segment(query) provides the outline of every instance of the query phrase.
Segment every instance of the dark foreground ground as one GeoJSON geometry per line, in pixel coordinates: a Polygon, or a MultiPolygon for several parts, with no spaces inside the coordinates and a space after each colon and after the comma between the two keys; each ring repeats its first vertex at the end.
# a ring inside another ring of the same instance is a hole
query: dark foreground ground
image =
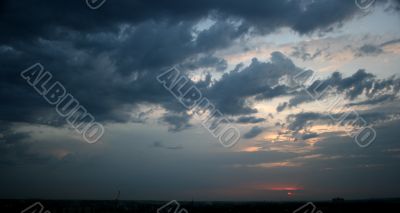
{"type": "MultiPolygon", "coordinates": [[[[165,208],[160,210],[159,213],[185,213],[184,208],[189,213],[237,213],[249,213],[253,212],[266,213],[292,212],[301,213],[331,213],[329,212],[342,213],[368,212],[379,213],[400,212],[400,199],[383,199],[379,200],[345,201],[314,202],[300,209],[298,209],[308,202],[179,202],[179,206],[174,203],[165,208]]],[[[156,213],[159,208],[169,202],[151,201],[78,201],[34,200],[0,200],[0,212],[9,213],[19,212],[28,213],[105,213],[121,212],[156,213]]]]}

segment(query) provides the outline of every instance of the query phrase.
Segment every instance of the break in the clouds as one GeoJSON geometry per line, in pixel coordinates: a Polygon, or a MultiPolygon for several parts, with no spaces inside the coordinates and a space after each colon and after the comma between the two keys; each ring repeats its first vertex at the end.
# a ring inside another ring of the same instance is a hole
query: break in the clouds
{"type": "MultiPolygon", "coordinates": [[[[362,197],[354,191],[364,185],[366,195],[377,190],[368,180],[377,180],[387,188],[395,184],[399,173],[394,171],[399,147],[395,142],[398,137],[399,99],[400,80],[398,74],[400,48],[399,15],[399,0],[379,0],[368,10],[362,10],[349,0],[275,0],[271,1],[207,0],[203,1],[161,0],[108,1],[97,10],[90,9],[84,1],[27,1],[0,1],[0,101],[0,166],[6,175],[0,178],[1,198],[37,197],[50,198],[105,198],[117,188],[121,188],[127,199],[187,199],[197,195],[199,199],[236,200],[256,200],[283,199],[279,188],[299,189],[299,198],[314,198],[336,196],[362,197]],[[183,106],[156,80],[157,76],[172,66],[177,66],[215,107],[240,129],[243,138],[233,150],[223,150],[187,109],[183,106]],[[38,62],[77,99],[105,128],[105,135],[98,144],[86,145],[70,130],[67,122],[32,88],[20,76],[20,72],[38,62]],[[376,142],[366,151],[358,150],[356,145],[343,135],[343,126],[335,126],[319,104],[330,100],[338,95],[344,100],[340,107],[355,110],[378,131],[376,142]],[[317,76],[305,85],[293,85],[293,77],[301,73],[317,76]],[[321,172],[325,179],[344,180],[324,189],[324,181],[314,177],[311,172],[321,172]],[[329,92],[317,98],[310,96],[309,91],[321,92],[328,88],[329,92]],[[346,170],[356,171],[354,177],[343,176],[346,170]],[[30,185],[22,184],[25,177],[34,177],[30,185]],[[355,179],[375,175],[360,182],[355,179]],[[384,28],[378,23],[386,23],[390,27],[384,28]]],[[[378,192],[383,197],[392,196],[393,192],[382,190],[378,192]]]]}

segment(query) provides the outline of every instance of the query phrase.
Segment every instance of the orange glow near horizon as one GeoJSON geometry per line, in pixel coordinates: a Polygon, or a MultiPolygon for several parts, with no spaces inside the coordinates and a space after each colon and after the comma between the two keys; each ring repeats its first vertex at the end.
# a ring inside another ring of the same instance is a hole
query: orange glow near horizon
{"type": "Polygon", "coordinates": [[[269,183],[267,184],[256,185],[256,188],[264,190],[273,191],[279,191],[290,192],[295,193],[293,192],[304,190],[304,188],[295,184],[289,184],[291,183],[286,184],[282,184],[278,183],[272,184],[269,183]]]}
{"type": "Polygon", "coordinates": [[[283,161],[281,162],[264,163],[257,164],[256,167],[269,168],[274,168],[291,167],[299,167],[303,164],[294,162],[287,161],[283,161]]]}
{"type": "Polygon", "coordinates": [[[299,187],[272,187],[267,190],[276,191],[296,191],[303,190],[303,188],[299,187]]]}
{"type": "Polygon", "coordinates": [[[251,147],[247,147],[242,150],[244,152],[255,152],[260,151],[262,147],[252,146],[251,147]]]}

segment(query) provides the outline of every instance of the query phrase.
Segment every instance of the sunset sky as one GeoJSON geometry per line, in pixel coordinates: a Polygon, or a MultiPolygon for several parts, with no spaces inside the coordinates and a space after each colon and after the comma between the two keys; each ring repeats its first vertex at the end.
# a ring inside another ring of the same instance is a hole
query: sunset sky
{"type": "Polygon", "coordinates": [[[53,1],[47,0],[15,1],[7,0],[0,3],[0,198],[89,199],[114,199],[119,189],[123,200],[320,200],[340,197],[354,199],[400,197],[400,177],[400,0],[377,0],[367,8],[360,7],[352,0],[197,0],[108,0],[97,8],[86,1],[53,1]],[[158,81],[157,77],[172,67],[178,69],[240,132],[240,139],[232,148],[225,147],[158,81]],[[38,62],[104,127],[104,134],[97,143],[89,143],[57,112],[56,108],[27,83],[20,73],[38,62]],[[339,112],[356,112],[376,133],[376,138],[366,147],[361,147],[351,135],[359,127],[352,123],[352,117],[347,117],[344,125],[335,123],[329,115],[339,116],[339,112]],[[303,85],[293,85],[293,77],[300,73],[308,73],[313,79],[303,85]],[[317,86],[332,88],[320,98],[311,97],[307,91],[317,86]],[[329,104],[337,98],[344,100],[331,111],[329,104]]]}

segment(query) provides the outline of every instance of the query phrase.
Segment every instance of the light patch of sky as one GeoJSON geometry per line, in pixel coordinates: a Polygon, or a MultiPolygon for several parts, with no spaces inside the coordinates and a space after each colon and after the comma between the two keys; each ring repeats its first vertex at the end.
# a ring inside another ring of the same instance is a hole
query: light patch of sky
{"type": "Polygon", "coordinates": [[[317,33],[310,35],[301,35],[295,32],[288,28],[284,28],[279,30],[272,34],[263,37],[260,41],[269,42],[273,41],[274,45],[281,45],[289,43],[296,43],[308,41],[315,39],[319,39],[327,37],[335,37],[343,35],[349,35],[372,34],[378,35],[389,34],[395,34],[400,36],[400,15],[393,13],[384,11],[384,8],[380,7],[376,7],[371,11],[355,18],[345,23],[341,28],[334,31],[326,34],[320,37],[317,33]]]}
{"type": "Polygon", "coordinates": [[[193,28],[192,34],[193,40],[196,40],[198,35],[200,32],[208,29],[214,25],[217,22],[213,20],[209,17],[208,17],[201,19],[193,28]]]}
{"type": "Polygon", "coordinates": [[[347,22],[340,28],[321,36],[316,33],[312,35],[300,35],[287,28],[283,28],[273,33],[266,36],[260,36],[239,40],[232,46],[224,50],[217,52],[217,55],[224,58],[228,61],[228,70],[232,69],[239,63],[249,64],[252,58],[256,57],[262,61],[268,61],[272,51],[280,51],[289,56],[297,66],[314,70],[321,76],[326,76],[335,71],[339,71],[343,73],[347,76],[352,74],[361,68],[373,73],[382,78],[396,74],[400,74],[398,68],[400,65],[399,55],[398,51],[393,51],[376,56],[355,57],[355,51],[363,45],[368,44],[378,45],[390,40],[400,38],[400,16],[390,11],[385,11],[383,7],[377,6],[367,13],[358,16],[347,22]],[[317,56],[314,60],[306,61],[290,56],[294,47],[300,44],[306,44],[310,46],[309,50],[311,54],[315,52],[319,49],[332,56],[328,59],[317,56]]]}
{"type": "Polygon", "coordinates": [[[201,19],[194,27],[195,30],[197,31],[201,31],[209,29],[210,27],[216,23],[216,21],[208,17],[207,18],[201,19]]]}
{"type": "Polygon", "coordinates": [[[385,12],[383,7],[375,7],[371,13],[361,18],[357,18],[347,23],[343,26],[342,31],[346,34],[389,34],[396,34],[400,36],[400,15],[396,13],[390,12],[385,12]]]}

